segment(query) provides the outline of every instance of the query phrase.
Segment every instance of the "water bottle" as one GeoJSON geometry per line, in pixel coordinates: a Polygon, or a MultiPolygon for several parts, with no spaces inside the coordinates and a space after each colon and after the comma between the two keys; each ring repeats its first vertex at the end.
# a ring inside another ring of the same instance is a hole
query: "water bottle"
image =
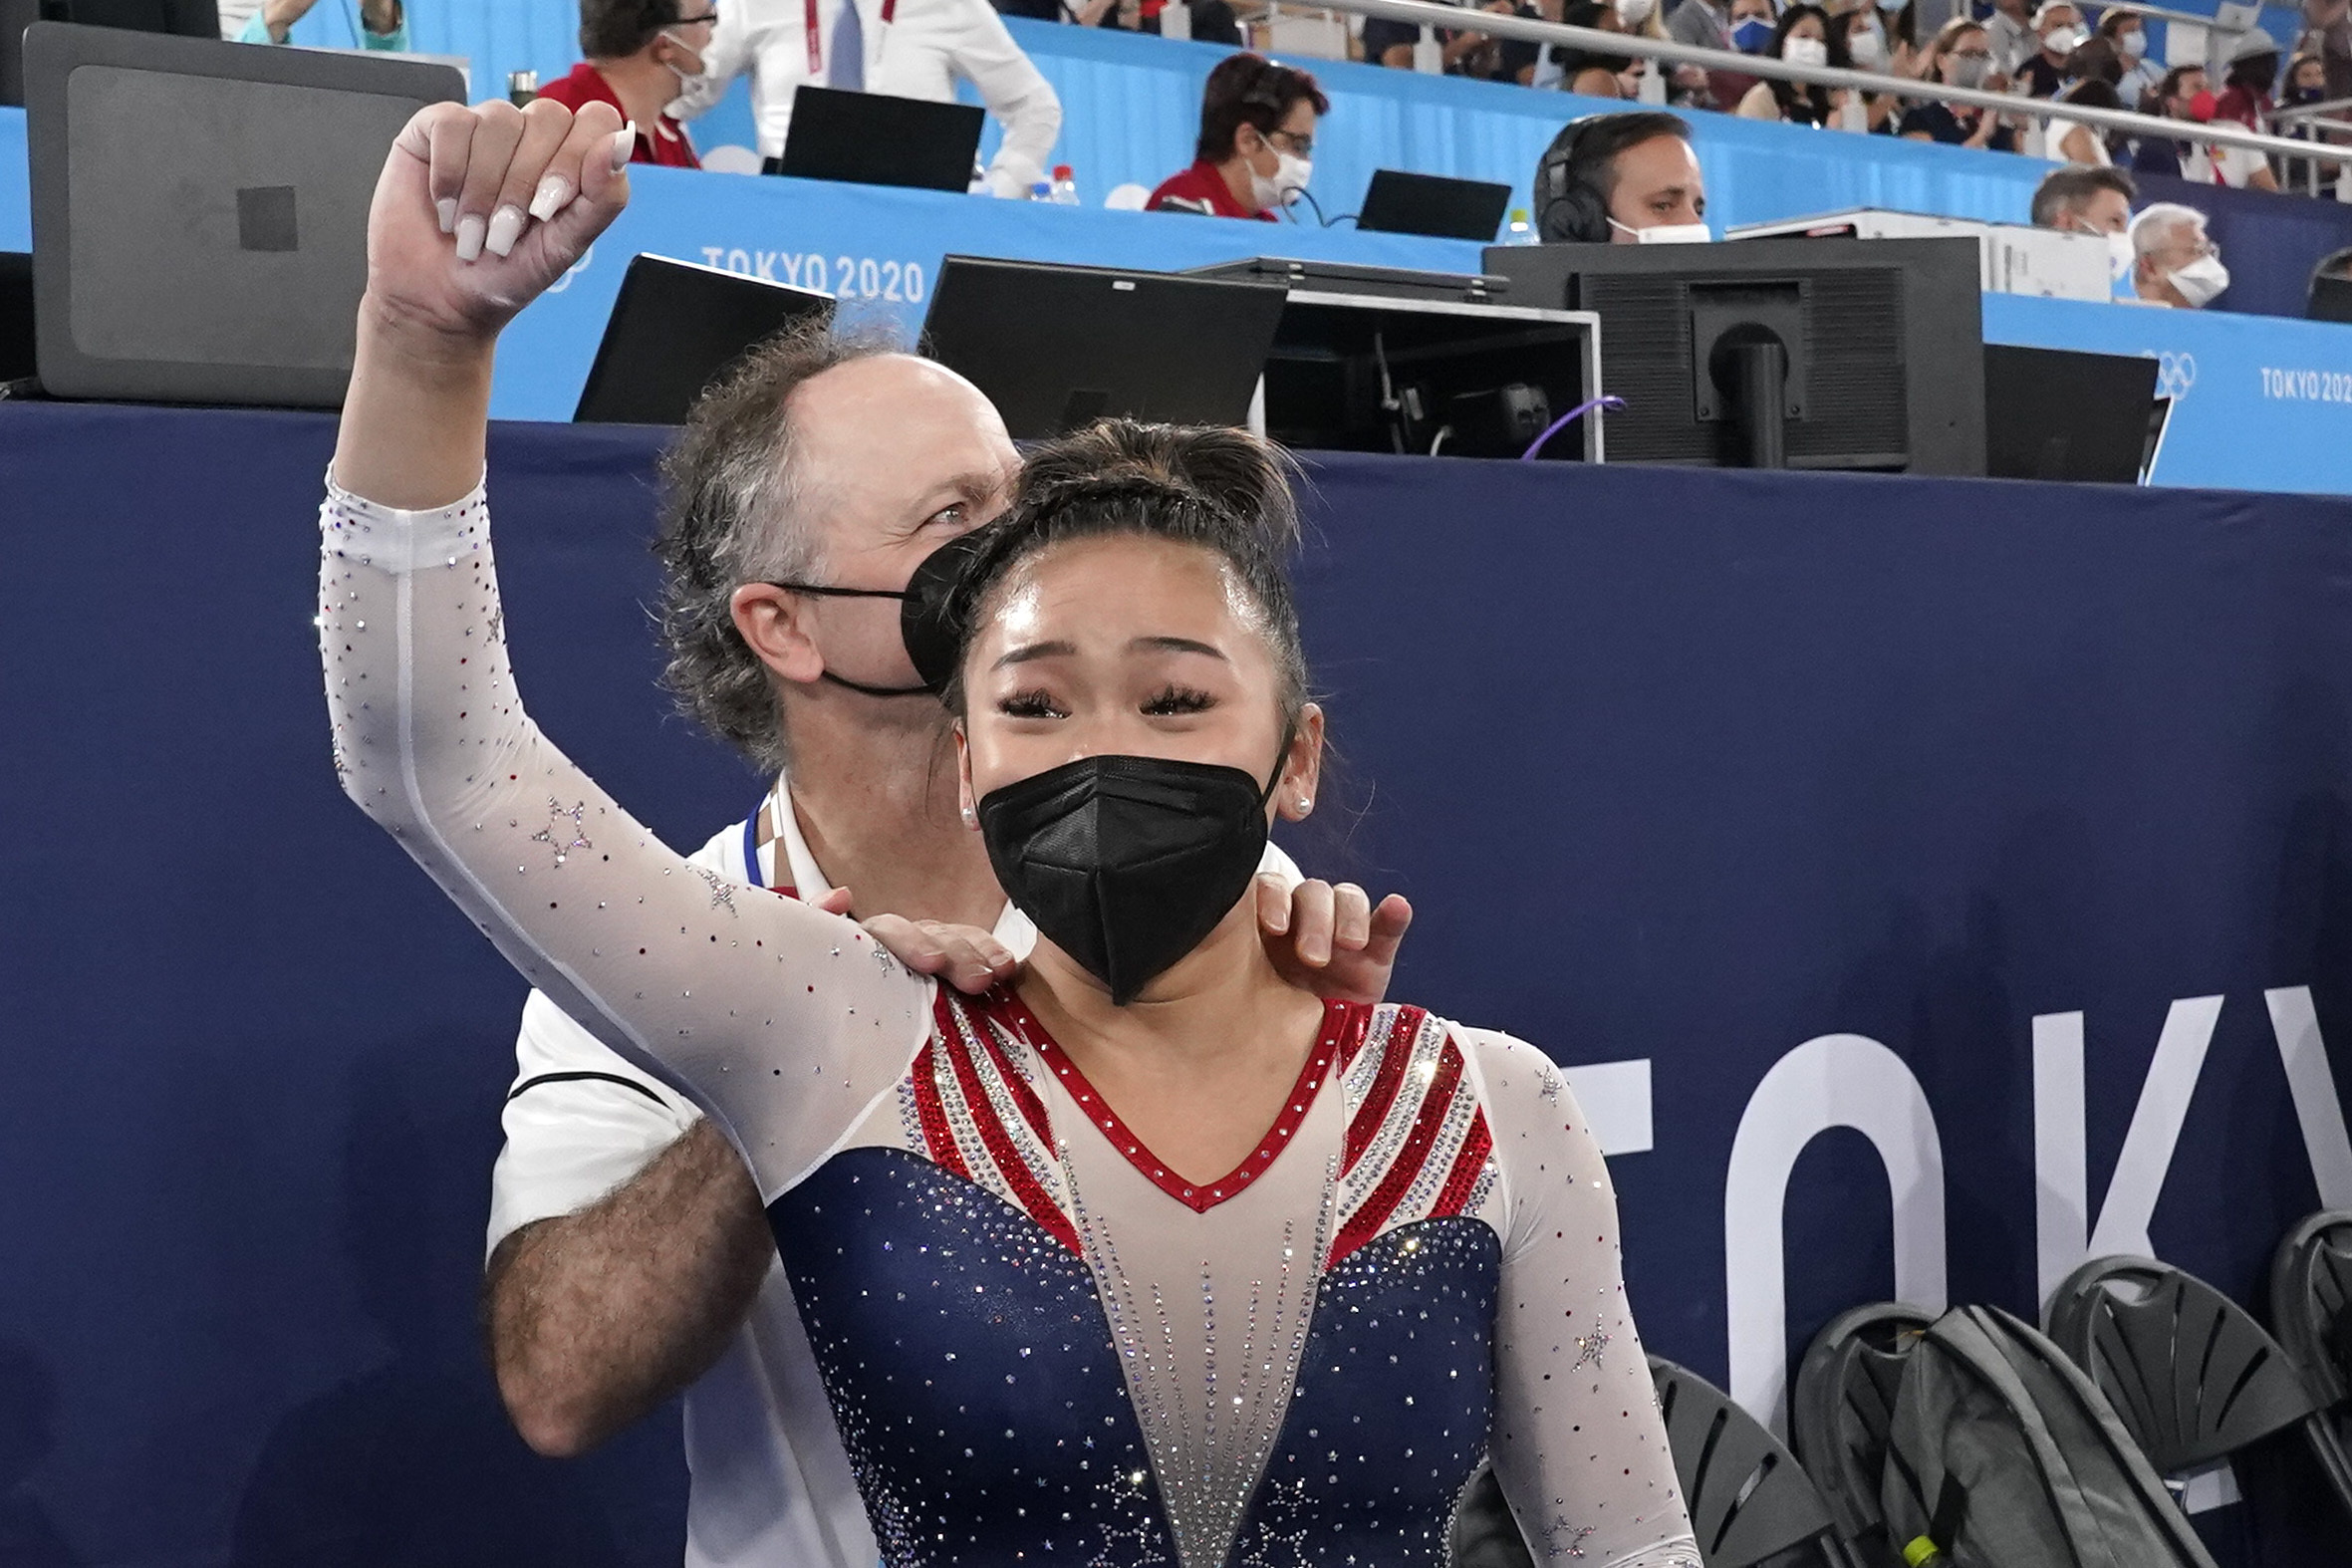
{"type": "Polygon", "coordinates": [[[1029,189],[1029,200],[1050,203],[1053,198],[1051,185],[1046,181],[1040,180],[1033,183],[1029,189]]]}
{"type": "Polygon", "coordinates": [[[1502,243],[1506,246],[1536,246],[1540,241],[1529,220],[1528,210],[1523,208],[1512,208],[1508,215],[1508,221],[1502,243]]]}
{"type": "Polygon", "coordinates": [[[1079,206],[1080,202],[1072,166],[1062,163],[1053,167],[1049,198],[1053,204],[1067,206],[1079,206]]]}
{"type": "Polygon", "coordinates": [[[1951,1558],[1939,1548],[1929,1536],[1921,1535],[1906,1543],[1902,1553],[1907,1568],[1951,1568],[1951,1558]]]}
{"type": "Polygon", "coordinates": [[[518,107],[526,106],[536,98],[539,87],[538,72],[531,70],[517,70],[509,73],[508,84],[508,96],[511,103],[518,107]]]}

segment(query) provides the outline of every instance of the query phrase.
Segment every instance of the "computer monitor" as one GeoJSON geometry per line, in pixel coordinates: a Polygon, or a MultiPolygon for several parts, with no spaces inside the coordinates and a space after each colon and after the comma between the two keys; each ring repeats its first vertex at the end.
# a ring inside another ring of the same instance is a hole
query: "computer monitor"
{"type": "Polygon", "coordinates": [[[370,60],[44,22],[27,32],[25,50],[39,379],[53,396],[337,407],[348,383],[365,280],[368,209],[389,149],[402,126],[427,103],[462,100],[456,72],[392,58],[370,60]]]}
{"type": "Polygon", "coordinates": [[[36,367],[35,354],[32,258],[28,252],[0,252],[0,384],[34,379],[36,367]]]}
{"type": "Polygon", "coordinates": [[[2139,482],[2149,452],[2159,365],[2153,358],[1987,344],[1984,348],[1986,473],[1998,477],[2133,484],[2139,482]]]}
{"type": "Polygon", "coordinates": [[[218,39],[220,30],[215,0],[0,0],[0,107],[24,104],[21,48],[24,31],[38,21],[66,22],[218,39]]]}
{"type": "Polygon", "coordinates": [[[1608,420],[1608,459],[1681,464],[1982,474],[1985,455],[1979,250],[1973,239],[1761,239],[1732,245],[1557,245],[1487,248],[1484,267],[1512,279],[1517,303],[1594,311],[1602,318],[1602,391],[1626,399],[1608,420]]]}
{"type": "Polygon", "coordinates": [[[795,93],[785,145],[775,172],[796,177],[962,192],[970,187],[985,114],[979,107],[802,85],[795,93]]]}
{"type": "Polygon", "coordinates": [[[1382,168],[1375,171],[1357,221],[1359,230],[1402,233],[1486,242],[1494,240],[1510,199],[1509,185],[1382,168]]]}
{"type": "Polygon", "coordinates": [[[639,254],[628,267],[574,416],[576,422],[682,424],[694,401],[752,348],[803,319],[831,312],[835,301],[828,295],[651,254],[639,254]]]}
{"type": "Polygon", "coordinates": [[[1048,439],[1110,414],[1177,423],[1244,424],[1285,304],[1286,290],[1266,284],[948,255],[944,260],[925,319],[924,334],[930,356],[975,384],[999,409],[1015,439],[1048,439]]]}

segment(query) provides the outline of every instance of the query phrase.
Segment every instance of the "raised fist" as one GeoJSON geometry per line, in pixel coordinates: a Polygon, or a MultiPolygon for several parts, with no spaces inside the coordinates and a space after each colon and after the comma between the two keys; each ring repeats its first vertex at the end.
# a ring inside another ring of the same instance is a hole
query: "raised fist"
{"type": "Polygon", "coordinates": [[[590,104],[577,113],[544,98],[521,109],[499,100],[472,107],[438,103],[419,112],[396,137],[374,195],[370,217],[368,299],[383,323],[393,331],[486,341],[577,262],[628,201],[626,168],[635,140],[610,105],[590,104]]]}

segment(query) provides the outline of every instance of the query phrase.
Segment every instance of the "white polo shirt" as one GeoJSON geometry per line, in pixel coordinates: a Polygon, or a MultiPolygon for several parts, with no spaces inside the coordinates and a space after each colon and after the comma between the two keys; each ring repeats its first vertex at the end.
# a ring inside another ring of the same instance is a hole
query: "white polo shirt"
{"type": "MultiPolygon", "coordinates": [[[[684,1396],[684,1442],[691,1479],[685,1568],[873,1568],[880,1558],[781,1261],[771,1263],[746,1323],[724,1355],[684,1396]]],[[[488,1248],[529,1222],[578,1212],[632,1178],[700,1119],[694,1107],[597,1040],[538,991],[527,998],[517,1045],[518,1074],[501,1117],[507,1141],[494,1170],[488,1248]]],[[[779,835],[765,847],[754,842],[758,811],[709,840],[689,862],[737,881],[793,893],[831,888],[806,846],[782,774],[761,808],[772,806],[779,835]]],[[[1037,937],[1031,920],[1007,904],[993,932],[1017,957],[1026,957],[1037,937]]],[[[1270,843],[1260,868],[1296,882],[1299,869],[1270,843]]]]}

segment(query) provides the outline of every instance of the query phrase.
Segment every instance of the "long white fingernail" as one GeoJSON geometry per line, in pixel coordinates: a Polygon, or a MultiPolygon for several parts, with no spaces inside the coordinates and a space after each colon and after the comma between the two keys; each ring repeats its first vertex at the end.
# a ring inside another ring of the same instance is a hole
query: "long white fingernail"
{"type": "Polygon", "coordinates": [[[562,176],[552,174],[542,177],[529,208],[530,216],[541,221],[548,221],[563,207],[570,188],[569,183],[562,176]]]}
{"type": "Polygon", "coordinates": [[[624,169],[634,156],[637,134],[635,124],[632,120],[615,134],[611,157],[611,170],[616,173],[624,169]]]}
{"type": "Polygon", "coordinates": [[[482,252],[486,233],[485,220],[478,215],[468,214],[458,220],[455,229],[455,254],[461,262],[474,262],[482,252]]]}
{"type": "Polygon", "coordinates": [[[487,250],[498,257],[505,257],[510,253],[527,220],[525,211],[511,204],[503,204],[494,212],[489,222],[484,243],[487,250]]]}
{"type": "Polygon", "coordinates": [[[439,198],[434,203],[440,230],[444,234],[450,233],[455,225],[458,203],[455,198],[439,198]]]}

